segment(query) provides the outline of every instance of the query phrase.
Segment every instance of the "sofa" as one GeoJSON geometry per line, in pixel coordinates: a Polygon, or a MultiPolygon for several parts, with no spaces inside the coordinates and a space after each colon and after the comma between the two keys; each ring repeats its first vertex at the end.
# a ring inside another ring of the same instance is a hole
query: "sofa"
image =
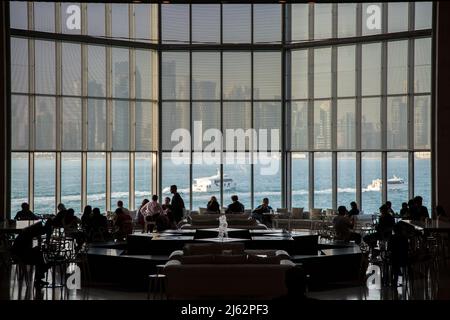
{"type": "MultiPolygon", "coordinates": [[[[217,228],[219,225],[219,218],[220,214],[204,213],[206,214],[191,214],[187,220],[187,222],[180,227],[183,229],[196,229],[217,228]]],[[[248,229],[267,229],[267,227],[251,217],[251,214],[247,213],[237,213],[233,214],[226,214],[228,226],[229,228],[248,229]]]]}
{"type": "Polygon", "coordinates": [[[285,295],[287,291],[285,283],[285,277],[286,271],[295,266],[286,252],[274,250],[244,250],[243,243],[209,244],[187,244],[183,249],[172,253],[169,260],[165,265],[164,272],[167,278],[166,291],[168,299],[271,299],[285,295]]]}

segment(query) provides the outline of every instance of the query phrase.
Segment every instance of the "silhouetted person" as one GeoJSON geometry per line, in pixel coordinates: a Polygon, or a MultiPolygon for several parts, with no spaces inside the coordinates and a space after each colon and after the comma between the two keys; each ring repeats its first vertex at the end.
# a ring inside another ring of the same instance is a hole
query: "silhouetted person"
{"type": "Polygon", "coordinates": [[[402,203],[402,207],[400,211],[400,216],[401,218],[406,220],[409,219],[409,214],[408,203],[404,202],[402,203]]]}
{"type": "Polygon", "coordinates": [[[348,212],[345,206],[338,206],[338,215],[333,219],[333,223],[337,241],[338,239],[346,242],[353,241],[358,244],[361,242],[361,238],[360,234],[351,231],[353,225],[351,220],[348,215],[348,212]]]}
{"type": "Polygon", "coordinates": [[[393,228],[395,224],[395,220],[393,216],[389,213],[386,205],[382,205],[379,209],[380,213],[379,221],[376,227],[376,232],[372,234],[368,235],[364,237],[364,241],[371,247],[375,247],[378,240],[388,240],[392,233],[393,228]]]}
{"type": "Polygon", "coordinates": [[[91,219],[92,213],[92,208],[90,205],[86,205],[83,211],[83,213],[81,219],[81,224],[84,231],[89,232],[90,226],[89,224],[91,219]]]}
{"type": "Polygon", "coordinates": [[[25,202],[21,204],[21,210],[17,212],[15,218],[14,216],[14,220],[39,220],[39,217],[32,212],[29,207],[29,204],[25,202]]]}
{"type": "Polygon", "coordinates": [[[144,233],[145,223],[145,218],[143,213],[143,209],[148,202],[149,204],[149,200],[148,199],[144,199],[141,204],[137,212],[137,222],[142,228],[144,233]]]}
{"type": "Polygon", "coordinates": [[[414,203],[416,208],[415,213],[415,214],[412,218],[412,220],[420,220],[424,221],[426,219],[430,218],[429,215],[427,208],[424,206],[423,205],[423,198],[420,196],[416,196],[414,199],[414,203]]]}
{"type": "Polygon", "coordinates": [[[398,278],[401,273],[401,269],[405,270],[407,266],[408,262],[408,256],[409,244],[408,239],[402,232],[400,225],[396,224],[393,228],[394,234],[390,238],[388,242],[388,250],[391,256],[392,272],[392,279],[391,285],[397,288],[398,282],[398,278]]]}
{"type": "Polygon", "coordinates": [[[165,197],[164,202],[162,205],[163,210],[167,213],[169,213],[167,212],[171,209],[171,205],[170,203],[171,201],[170,197],[165,197]]]}
{"type": "Polygon", "coordinates": [[[90,222],[91,231],[90,236],[90,240],[96,240],[98,239],[103,240],[107,238],[108,236],[108,231],[107,218],[103,215],[101,213],[99,208],[95,208],[92,210],[92,214],[90,222]]]}
{"type": "Polygon", "coordinates": [[[233,203],[229,204],[226,210],[226,213],[243,213],[244,211],[244,205],[240,202],[238,201],[238,197],[237,195],[233,195],[231,198],[232,202],[233,203]]]}
{"type": "Polygon", "coordinates": [[[81,224],[81,220],[77,217],[76,217],[73,208],[68,208],[70,209],[67,209],[66,213],[63,219],[63,226],[66,237],[67,236],[73,237],[75,240],[77,245],[76,247],[77,251],[83,244],[86,240],[86,236],[85,233],[79,230],[79,225],[81,224]]]}
{"type": "Polygon", "coordinates": [[[395,214],[395,213],[393,209],[392,210],[392,205],[391,201],[388,201],[387,200],[386,205],[388,209],[388,213],[390,213],[393,217],[395,214]]]}
{"type": "Polygon", "coordinates": [[[172,218],[174,223],[177,224],[183,219],[183,217],[185,206],[183,199],[177,191],[177,186],[173,184],[170,188],[170,192],[174,195],[173,196],[171,200],[171,212],[172,218]]]}
{"type": "Polygon", "coordinates": [[[132,233],[132,219],[130,215],[124,212],[122,208],[117,208],[115,212],[116,219],[114,223],[114,225],[116,229],[116,236],[118,239],[122,239],[126,237],[127,235],[132,233]]]}
{"type": "Polygon", "coordinates": [[[207,205],[207,212],[210,213],[220,213],[220,206],[218,202],[216,197],[215,196],[211,196],[211,198],[207,205]]]}
{"type": "Polygon", "coordinates": [[[59,203],[57,207],[58,212],[57,213],[53,220],[53,227],[56,228],[62,228],[63,226],[63,221],[65,216],[67,212],[67,210],[64,204],[63,203],[59,203]]]}
{"type": "Polygon", "coordinates": [[[49,225],[45,227],[40,222],[23,229],[21,233],[16,238],[11,248],[11,252],[13,259],[20,263],[34,265],[35,267],[35,286],[38,287],[48,284],[42,280],[45,276],[45,272],[48,270],[48,266],[45,262],[40,246],[33,247],[33,238],[41,238],[41,235],[48,233],[46,229],[52,227],[49,225]]]}
{"type": "Polygon", "coordinates": [[[119,200],[117,203],[117,207],[121,209],[123,213],[130,215],[130,213],[128,209],[124,207],[123,201],[119,200]]]}
{"type": "Polygon", "coordinates": [[[359,210],[356,202],[354,201],[353,200],[350,204],[351,208],[349,212],[348,211],[348,216],[350,217],[359,215],[360,211],[359,210]]]}
{"type": "Polygon", "coordinates": [[[151,227],[150,228],[150,230],[145,230],[145,232],[152,232],[156,221],[160,214],[164,213],[162,207],[159,203],[157,194],[152,196],[152,201],[148,202],[142,209],[142,213],[143,213],[147,228],[151,227]],[[150,223],[153,222],[153,224],[150,223]]]}
{"type": "Polygon", "coordinates": [[[272,208],[269,204],[269,199],[267,198],[263,198],[262,203],[261,205],[254,209],[252,213],[252,217],[262,223],[271,228],[272,224],[271,216],[267,215],[264,215],[271,212],[272,208]]]}

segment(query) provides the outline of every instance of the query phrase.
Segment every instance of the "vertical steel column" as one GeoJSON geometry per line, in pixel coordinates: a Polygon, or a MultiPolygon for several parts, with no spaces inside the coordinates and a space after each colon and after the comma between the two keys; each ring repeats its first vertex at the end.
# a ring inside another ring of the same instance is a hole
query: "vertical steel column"
{"type": "MultiPolygon", "coordinates": [[[[250,176],[251,174],[250,181],[250,206],[253,210],[254,206],[254,153],[258,151],[258,146],[255,147],[255,141],[253,141],[253,134],[250,139],[249,157],[250,165],[250,176]]],[[[251,109],[251,128],[254,129],[254,123],[255,125],[254,118],[254,50],[251,50],[251,109]]],[[[251,4],[251,44],[255,43],[254,42],[254,13],[253,4],[251,4]]]]}
{"type": "MultiPolygon", "coordinates": [[[[225,158],[224,151],[224,144],[223,146],[224,141],[223,136],[224,136],[223,115],[223,97],[224,99],[223,90],[223,49],[220,52],[220,132],[222,133],[221,148],[220,176],[221,185],[220,188],[220,202],[222,207],[224,207],[224,196],[223,183],[224,167],[223,163],[225,158]]],[[[221,2],[220,7],[220,43],[223,44],[223,27],[222,29],[223,21],[223,5],[221,2]]]]}
{"type": "MultiPolygon", "coordinates": [[[[57,206],[57,204],[61,202],[61,175],[62,173],[61,168],[62,166],[61,161],[62,155],[60,151],[62,150],[62,120],[62,108],[63,106],[62,99],[62,43],[59,41],[55,41],[55,45],[56,69],[55,67],[56,75],[56,96],[55,101],[56,132],[56,163],[55,186],[55,209],[57,206]]],[[[55,29],[56,33],[61,33],[61,14],[60,16],[61,8],[61,3],[55,3],[55,22],[56,24],[55,29]]]]}
{"type": "MultiPolygon", "coordinates": [[[[386,153],[387,145],[387,58],[388,60],[387,52],[388,54],[387,42],[382,42],[382,74],[381,79],[382,97],[381,101],[382,105],[381,115],[382,119],[381,123],[382,131],[382,150],[384,150],[382,153],[382,201],[384,204],[387,200],[387,151],[386,153]]],[[[388,4],[383,2],[382,7],[382,31],[383,33],[387,32],[387,16],[388,4]]]]}
{"type": "MultiPolygon", "coordinates": [[[[356,201],[361,210],[362,207],[362,157],[361,148],[362,130],[361,126],[362,118],[362,52],[362,45],[357,43],[356,48],[356,93],[356,106],[355,104],[356,110],[355,114],[356,126],[356,169],[356,201]]],[[[361,37],[362,31],[362,4],[358,2],[356,13],[356,35],[361,37]]]]}
{"type": "MultiPolygon", "coordinates": [[[[337,193],[338,181],[337,172],[338,168],[337,159],[337,98],[337,63],[338,59],[337,55],[338,51],[338,47],[332,45],[331,50],[331,72],[332,70],[331,79],[331,138],[332,160],[332,202],[331,206],[333,209],[337,209],[337,193]]],[[[337,10],[337,4],[333,2],[332,7],[332,38],[337,38],[337,27],[338,23],[337,10]]]]}
{"type": "MultiPolygon", "coordinates": [[[[133,152],[129,152],[129,206],[130,210],[135,210],[135,149],[136,151],[135,142],[136,123],[135,119],[136,113],[135,114],[136,102],[135,82],[136,68],[135,58],[136,54],[136,49],[132,48],[128,48],[129,50],[129,120],[129,150],[133,152]]],[[[129,22],[129,37],[134,40],[135,37],[135,23],[134,14],[135,4],[128,4],[129,22]]]]}
{"type": "MultiPolygon", "coordinates": [[[[28,39],[28,59],[29,65],[28,69],[29,79],[29,92],[34,94],[29,96],[29,146],[31,151],[29,155],[29,162],[28,169],[29,167],[28,186],[28,196],[29,200],[30,210],[34,211],[34,162],[35,140],[35,102],[36,100],[34,95],[35,89],[35,54],[34,50],[35,40],[33,39],[28,39]]],[[[28,26],[30,30],[34,30],[34,6],[33,2],[28,2],[28,26]]]]}
{"type": "MultiPolygon", "coordinates": [[[[284,78],[285,84],[283,91],[285,95],[283,104],[285,112],[283,116],[284,124],[282,127],[287,127],[283,139],[285,140],[284,147],[282,150],[282,154],[284,154],[285,160],[284,159],[285,167],[282,173],[285,177],[284,187],[285,185],[285,207],[287,207],[290,211],[292,207],[292,151],[291,141],[292,133],[291,111],[292,83],[291,75],[292,61],[291,50],[283,49],[283,55],[285,60],[285,64],[282,70],[282,77],[284,78]]],[[[284,16],[282,20],[283,22],[282,36],[283,42],[283,48],[285,47],[286,43],[290,43],[292,39],[291,27],[292,9],[291,4],[285,4],[283,10],[284,16]]]]}
{"type": "Polygon", "coordinates": [[[157,52],[158,66],[158,132],[157,161],[157,171],[155,176],[158,178],[154,182],[157,186],[156,194],[162,194],[162,175],[163,167],[162,162],[163,157],[162,146],[162,88],[162,57],[161,44],[162,40],[161,25],[161,4],[157,4],[158,14],[157,24],[158,24],[157,30],[158,34],[158,48],[157,52]]]}
{"type": "MultiPolygon", "coordinates": [[[[309,47],[308,52],[308,143],[309,145],[308,150],[314,150],[314,49],[309,47]]],[[[309,152],[309,199],[308,198],[309,205],[309,209],[314,208],[314,192],[315,188],[314,173],[314,152],[309,152]]],[[[310,2],[309,5],[309,40],[314,40],[314,3],[310,2]]]]}
{"type": "Polygon", "coordinates": [[[291,173],[287,171],[288,166],[287,161],[287,137],[290,131],[286,124],[287,118],[286,108],[287,104],[286,100],[287,88],[290,85],[287,78],[287,50],[285,49],[286,19],[286,4],[281,4],[281,21],[282,25],[281,30],[281,37],[283,48],[281,54],[281,93],[282,97],[281,110],[281,129],[282,133],[280,137],[281,141],[280,159],[281,163],[281,207],[290,208],[290,188],[288,184],[289,180],[287,176],[291,173]]]}
{"type": "MultiPolygon", "coordinates": [[[[106,205],[106,212],[111,211],[111,162],[112,138],[112,114],[113,108],[112,104],[113,102],[111,98],[112,94],[112,47],[106,47],[106,111],[107,132],[106,139],[106,205]]],[[[112,18],[111,13],[111,4],[106,4],[106,36],[111,38],[111,28],[112,30],[111,21],[112,18]]]]}
{"type": "MultiPolygon", "coordinates": [[[[408,146],[408,195],[409,199],[413,198],[415,192],[414,191],[414,136],[415,120],[414,111],[415,107],[414,94],[415,90],[414,85],[414,67],[415,61],[414,63],[415,39],[408,39],[408,60],[407,64],[408,68],[408,74],[407,78],[408,88],[407,104],[408,112],[407,140],[408,146]]],[[[409,8],[408,12],[409,16],[409,24],[408,29],[409,31],[414,30],[415,3],[409,3],[409,8]]]]}
{"type": "MultiPolygon", "coordinates": [[[[81,84],[82,106],[82,144],[81,165],[81,207],[84,208],[87,204],[87,155],[88,145],[87,141],[88,137],[88,102],[87,98],[88,92],[88,73],[87,64],[88,54],[87,45],[81,43],[81,84]]],[[[87,33],[87,4],[83,2],[81,13],[82,28],[81,32],[83,35],[87,33]]]]}
{"type": "MultiPolygon", "coordinates": [[[[192,98],[192,92],[193,94],[192,85],[192,78],[193,80],[192,73],[192,50],[189,50],[189,93],[189,118],[190,116],[189,122],[190,126],[189,130],[191,138],[190,144],[191,144],[190,156],[189,175],[189,210],[193,211],[192,210],[193,206],[193,194],[192,190],[193,168],[194,143],[193,130],[193,114],[192,105],[193,107],[192,98]]],[[[192,6],[193,5],[189,4],[189,44],[192,44],[192,6]]]]}

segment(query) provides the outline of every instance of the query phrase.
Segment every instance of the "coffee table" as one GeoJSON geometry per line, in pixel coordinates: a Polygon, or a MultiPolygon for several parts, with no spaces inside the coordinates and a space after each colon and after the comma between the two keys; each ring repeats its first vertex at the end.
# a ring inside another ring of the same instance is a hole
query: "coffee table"
{"type": "Polygon", "coordinates": [[[208,238],[196,239],[196,241],[211,242],[219,243],[236,242],[248,241],[248,239],[238,238],[222,238],[216,237],[214,238],[208,238]]]}

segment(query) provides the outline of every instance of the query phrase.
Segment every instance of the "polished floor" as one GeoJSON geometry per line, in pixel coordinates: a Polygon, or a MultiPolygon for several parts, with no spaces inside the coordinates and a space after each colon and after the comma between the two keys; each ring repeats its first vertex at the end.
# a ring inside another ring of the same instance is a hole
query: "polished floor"
{"type": "MultiPolygon", "coordinates": [[[[46,288],[37,290],[23,281],[19,281],[13,266],[10,270],[2,272],[0,294],[0,299],[7,300],[143,300],[147,299],[147,292],[141,291],[130,290],[112,285],[100,284],[91,284],[88,286],[83,284],[81,289],[77,290],[71,290],[64,288],[46,288]]],[[[343,287],[312,292],[308,292],[308,297],[321,300],[437,300],[450,299],[450,273],[449,266],[443,264],[439,273],[439,277],[433,281],[429,279],[418,282],[413,290],[404,286],[396,288],[386,287],[379,289],[369,289],[365,286],[359,286],[343,287]]]]}

